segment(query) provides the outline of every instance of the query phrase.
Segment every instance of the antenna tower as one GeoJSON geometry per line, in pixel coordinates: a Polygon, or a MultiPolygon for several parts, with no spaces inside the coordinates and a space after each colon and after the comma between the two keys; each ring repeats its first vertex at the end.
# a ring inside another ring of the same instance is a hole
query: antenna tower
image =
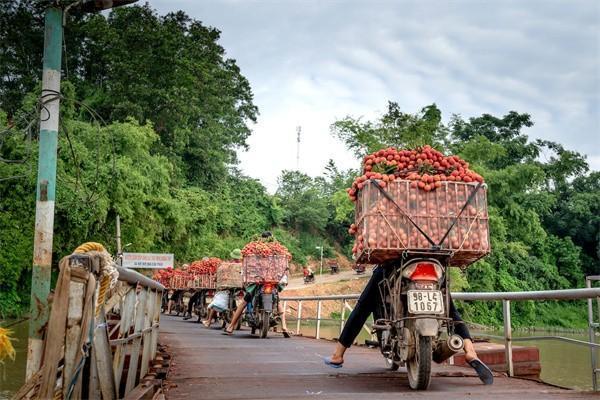
{"type": "Polygon", "coordinates": [[[297,146],[296,163],[297,163],[296,167],[297,171],[299,171],[300,157],[300,152],[301,132],[301,126],[297,126],[296,130],[297,132],[297,146]]]}

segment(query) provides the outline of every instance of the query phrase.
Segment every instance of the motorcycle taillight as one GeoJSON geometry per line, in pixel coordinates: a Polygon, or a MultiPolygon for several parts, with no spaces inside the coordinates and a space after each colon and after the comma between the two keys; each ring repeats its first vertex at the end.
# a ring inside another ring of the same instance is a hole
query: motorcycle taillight
{"type": "Polygon", "coordinates": [[[273,290],[273,286],[269,284],[265,284],[263,287],[263,293],[270,294],[271,294],[273,290]]]}
{"type": "Polygon", "coordinates": [[[438,265],[434,263],[430,262],[418,262],[407,267],[403,270],[402,275],[406,278],[410,279],[414,281],[433,281],[437,282],[441,278],[443,273],[442,268],[438,265]]]}

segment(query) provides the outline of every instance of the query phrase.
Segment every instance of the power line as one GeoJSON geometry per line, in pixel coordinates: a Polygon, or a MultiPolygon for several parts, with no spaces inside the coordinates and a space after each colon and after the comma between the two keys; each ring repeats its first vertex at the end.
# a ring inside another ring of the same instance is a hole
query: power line
{"type": "Polygon", "coordinates": [[[53,90],[45,89],[41,94],[35,106],[34,110],[19,117],[18,121],[14,121],[5,129],[0,132],[0,162],[7,164],[18,164],[29,165],[28,172],[0,178],[0,182],[27,177],[31,175],[33,168],[30,162],[32,153],[34,131],[36,131],[40,122],[48,119],[50,114],[46,105],[55,100],[62,97],[60,93],[53,90]],[[25,156],[19,159],[6,158],[1,155],[2,149],[10,136],[14,135],[16,131],[21,132],[25,138],[25,156]],[[48,116],[43,118],[41,115],[44,110],[48,116]],[[19,126],[24,126],[24,129],[14,129],[19,126]]]}

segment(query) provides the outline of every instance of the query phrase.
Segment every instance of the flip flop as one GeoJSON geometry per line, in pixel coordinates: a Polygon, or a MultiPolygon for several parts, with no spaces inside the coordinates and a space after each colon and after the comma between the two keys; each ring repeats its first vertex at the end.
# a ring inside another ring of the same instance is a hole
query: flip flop
{"type": "Polygon", "coordinates": [[[468,362],[468,364],[477,372],[478,376],[482,382],[486,385],[491,385],[494,380],[492,371],[482,362],[478,358],[468,362]]]}
{"type": "Polygon", "coordinates": [[[336,369],[344,367],[343,366],[343,362],[341,363],[336,363],[332,362],[331,357],[327,357],[323,358],[324,363],[329,366],[336,369]]]}
{"type": "Polygon", "coordinates": [[[233,331],[229,331],[225,330],[222,333],[222,335],[232,336],[233,335],[233,331]]]}
{"type": "Polygon", "coordinates": [[[284,331],[282,331],[282,333],[285,339],[286,338],[291,338],[291,334],[286,330],[284,331]]]}

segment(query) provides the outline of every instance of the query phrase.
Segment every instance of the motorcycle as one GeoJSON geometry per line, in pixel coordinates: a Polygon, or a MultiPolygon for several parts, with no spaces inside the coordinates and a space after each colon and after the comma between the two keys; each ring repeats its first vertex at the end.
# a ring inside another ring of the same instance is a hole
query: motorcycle
{"type": "Polygon", "coordinates": [[[168,308],[169,296],[169,292],[168,290],[164,290],[161,299],[161,313],[166,313],[166,312],[168,308]]]}
{"type": "Polygon", "coordinates": [[[171,308],[169,313],[171,316],[174,312],[176,316],[180,316],[180,314],[185,313],[186,307],[185,309],[184,302],[184,294],[183,290],[177,289],[176,289],[171,296],[169,301],[172,301],[171,308]]]}
{"type": "Polygon", "coordinates": [[[258,285],[253,294],[252,301],[247,306],[245,314],[246,321],[250,327],[253,335],[258,329],[260,338],[266,338],[270,328],[277,326],[279,321],[278,308],[279,300],[278,287],[277,283],[266,282],[258,285]]]}
{"type": "Polygon", "coordinates": [[[390,370],[396,370],[401,366],[406,366],[408,373],[408,379],[411,389],[424,390],[429,386],[431,375],[431,361],[442,362],[463,348],[463,339],[454,333],[454,324],[449,315],[449,279],[447,275],[447,261],[450,254],[441,250],[428,252],[406,252],[398,262],[386,266],[385,278],[379,285],[380,305],[373,328],[377,335],[380,349],[390,370]],[[447,331],[447,337],[442,336],[443,331],[447,331]]]}
{"type": "Polygon", "coordinates": [[[366,271],[366,269],[364,265],[357,265],[355,268],[357,276],[365,273],[366,271]]]}
{"type": "Polygon", "coordinates": [[[315,278],[314,274],[312,274],[304,276],[304,284],[307,284],[315,282],[315,278]]]}

